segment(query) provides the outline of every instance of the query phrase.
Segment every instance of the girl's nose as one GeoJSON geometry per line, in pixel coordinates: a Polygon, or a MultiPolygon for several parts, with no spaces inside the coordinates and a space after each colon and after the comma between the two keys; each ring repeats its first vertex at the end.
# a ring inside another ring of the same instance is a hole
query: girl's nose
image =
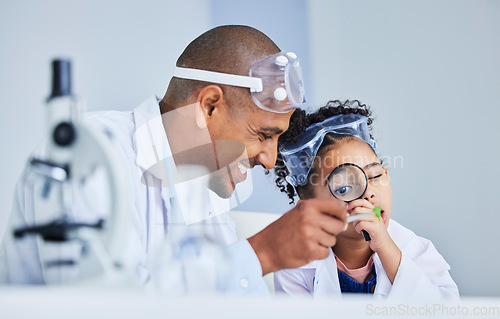
{"type": "Polygon", "coordinates": [[[364,199],[368,201],[371,201],[369,200],[375,198],[375,193],[368,189],[367,190],[364,195],[363,198],[364,199]]]}

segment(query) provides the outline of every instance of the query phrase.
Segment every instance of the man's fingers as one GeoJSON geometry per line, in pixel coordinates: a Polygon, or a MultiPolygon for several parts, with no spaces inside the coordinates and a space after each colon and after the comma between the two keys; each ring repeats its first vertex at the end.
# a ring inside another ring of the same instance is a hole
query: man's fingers
{"type": "Polygon", "coordinates": [[[311,200],[298,201],[297,208],[300,204],[300,209],[312,209],[317,210],[324,214],[328,215],[341,220],[345,223],[347,215],[347,204],[341,200],[335,199],[309,199],[311,200]]]}
{"type": "Polygon", "coordinates": [[[335,236],[344,231],[345,230],[346,222],[342,220],[335,218],[333,218],[329,215],[323,215],[324,216],[320,216],[319,223],[321,229],[330,235],[335,236]]]}
{"type": "Polygon", "coordinates": [[[336,236],[332,235],[331,234],[324,231],[320,231],[318,235],[318,244],[324,247],[333,247],[336,243],[336,236]]]}

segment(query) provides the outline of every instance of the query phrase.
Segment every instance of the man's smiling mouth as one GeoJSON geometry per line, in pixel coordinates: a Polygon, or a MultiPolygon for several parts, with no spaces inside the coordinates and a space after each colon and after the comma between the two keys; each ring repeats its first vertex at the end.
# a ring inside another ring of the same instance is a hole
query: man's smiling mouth
{"type": "Polygon", "coordinates": [[[237,166],[240,171],[242,175],[246,175],[244,174],[251,168],[245,163],[244,163],[240,161],[241,162],[238,162],[237,166]]]}

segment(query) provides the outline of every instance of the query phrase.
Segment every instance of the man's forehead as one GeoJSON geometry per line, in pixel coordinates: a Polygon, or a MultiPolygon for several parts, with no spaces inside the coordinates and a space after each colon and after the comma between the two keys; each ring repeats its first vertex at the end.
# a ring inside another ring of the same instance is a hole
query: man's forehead
{"type": "Polygon", "coordinates": [[[255,109],[247,113],[247,115],[257,128],[262,131],[265,131],[272,134],[281,134],[287,130],[289,126],[289,122],[293,111],[285,113],[276,113],[265,110],[260,109],[255,104],[255,109]]]}

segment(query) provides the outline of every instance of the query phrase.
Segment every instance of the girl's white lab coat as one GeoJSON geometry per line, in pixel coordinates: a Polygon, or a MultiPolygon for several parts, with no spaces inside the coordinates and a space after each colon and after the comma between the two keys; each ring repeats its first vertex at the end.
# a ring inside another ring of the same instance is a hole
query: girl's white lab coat
{"type": "MultiPolygon", "coordinates": [[[[413,298],[419,300],[434,300],[443,298],[450,299],[459,299],[459,294],[457,286],[452,279],[449,273],[450,267],[429,240],[418,236],[392,219],[388,227],[388,231],[391,237],[402,252],[401,262],[393,285],[390,281],[382,265],[379,256],[375,253],[373,257],[377,281],[375,288],[374,295],[403,299],[413,298]]],[[[341,295],[341,291],[337,271],[337,265],[334,254],[331,250],[327,259],[315,261],[300,268],[283,270],[275,273],[274,279],[276,292],[283,292],[291,295],[306,294],[311,294],[315,296],[324,296],[341,295]]]]}

